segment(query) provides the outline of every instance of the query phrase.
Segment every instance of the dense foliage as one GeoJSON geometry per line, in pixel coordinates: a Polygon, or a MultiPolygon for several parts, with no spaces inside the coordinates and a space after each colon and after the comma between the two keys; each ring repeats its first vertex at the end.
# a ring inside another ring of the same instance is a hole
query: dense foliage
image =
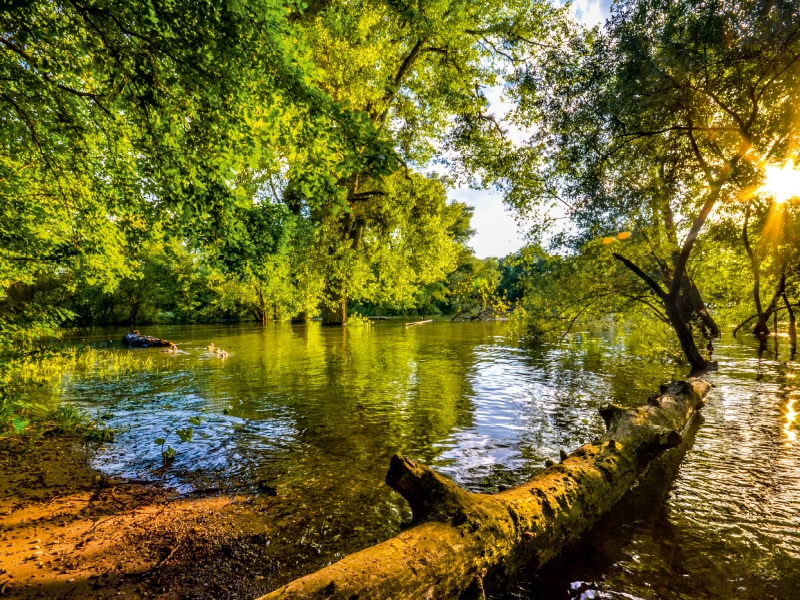
{"type": "MultiPolygon", "coordinates": [[[[729,322],[746,321],[763,336],[778,315],[792,316],[798,292],[797,203],[762,190],[767,170],[797,158],[800,81],[800,27],[796,2],[621,0],[604,27],[588,30],[572,22],[567,10],[543,0],[424,0],[420,2],[237,0],[199,2],[15,1],[0,9],[0,339],[4,357],[0,374],[7,382],[40,354],[40,340],[66,325],[85,327],[111,323],[303,320],[319,314],[327,324],[346,324],[348,307],[362,314],[446,315],[467,320],[526,314],[532,339],[569,328],[581,318],[648,319],[674,331],[682,353],[696,369],[707,365],[703,347],[729,322]],[[532,226],[530,245],[503,259],[478,260],[469,248],[471,208],[446,198],[452,184],[498,185],[512,209],[532,226]],[[490,111],[485,89],[502,86],[514,107],[508,120],[530,136],[517,144],[490,111]],[[445,167],[447,176],[427,172],[436,162],[445,167]]],[[[0,402],[19,392],[2,388],[0,402]]]]}
{"type": "Polygon", "coordinates": [[[762,233],[768,213],[773,238],[767,261],[773,283],[796,273],[797,258],[793,238],[795,204],[771,205],[760,191],[768,166],[781,166],[797,157],[800,96],[800,25],[797,2],[624,0],[616,2],[606,27],[587,31],[577,26],[516,69],[508,84],[517,104],[514,118],[534,132],[526,144],[496,161],[495,173],[509,203],[537,220],[540,235],[562,215],[569,223],[549,239],[551,251],[568,258],[558,262],[559,282],[572,292],[562,295],[563,310],[573,315],[596,307],[617,313],[636,303],[674,329],[686,357],[695,369],[707,366],[695,340],[697,334],[717,335],[720,329],[708,309],[709,298],[731,300],[731,282],[742,281],[742,267],[747,261],[741,235],[744,214],[759,213],[762,233]]]}
{"type": "MultiPolygon", "coordinates": [[[[465,148],[504,144],[502,130],[489,114],[482,88],[496,84],[510,55],[547,33],[547,21],[562,14],[541,0],[518,0],[483,6],[461,0],[429,0],[411,5],[379,1],[294,3],[281,0],[239,0],[191,2],[80,0],[55,2],[14,0],[0,9],[0,332],[6,377],[13,379],[24,357],[36,356],[37,341],[65,324],[135,323],[160,320],[194,322],[224,318],[287,319],[323,314],[328,322],[345,324],[347,301],[394,311],[417,309],[465,260],[464,206],[446,202],[449,180],[423,172],[434,159],[456,161],[465,148]]],[[[438,305],[451,302],[449,291],[438,291],[438,305]]]]}

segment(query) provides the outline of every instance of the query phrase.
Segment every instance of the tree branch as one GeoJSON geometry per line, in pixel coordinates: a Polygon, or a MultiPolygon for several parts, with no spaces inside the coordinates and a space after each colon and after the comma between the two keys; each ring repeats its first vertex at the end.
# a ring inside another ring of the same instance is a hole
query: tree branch
{"type": "Polygon", "coordinates": [[[661,287],[659,284],[632,262],[618,253],[613,253],[614,258],[621,262],[630,270],[646,283],[662,301],[667,301],[668,295],[661,287]]]}

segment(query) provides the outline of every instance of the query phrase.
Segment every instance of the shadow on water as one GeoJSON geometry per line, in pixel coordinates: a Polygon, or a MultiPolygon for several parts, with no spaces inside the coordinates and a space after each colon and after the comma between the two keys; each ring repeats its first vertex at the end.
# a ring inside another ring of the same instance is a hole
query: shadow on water
{"type": "MultiPolygon", "coordinates": [[[[507,339],[503,324],[439,323],[405,329],[401,323],[383,322],[365,330],[279,325],[247,326],[154,327],[146,333],[175,340],[182,353],[168,357],[150,349],[159,369],[101,381],[88,377],[65,380],[62,398],[104,413],[111,425],[127,428],[117,442],[98,451],[95,466],[110,473],[137,478],[161,476],[159,447],[152,441],[166,428],[184,426],[191,415],[206,414],[192,444],[178,444],[176,461],[163,476],[171,484],[187,491],[215,488],[253,495],[274,535],[267,551],[274,564],[316,566],[396,534],[411,515],[405,502],[382,483],[391,454],[398,452],[433,466],[470,490],[489,493],[525,480],[542,470],[544,460],[588,441],[604,429],[596,409],[610,401],[623,405],[640,405],[662,382],[680,376],[680,370],[640,356],[643,340],[623,331],[578,332],[563,342],[532,349],[507,339]],[[212,341],[231,354],[224,362],[204,350],[212,341]]],[[[721,364],[693,447],[682,462],[672,461],[656,468],[581,544],[534,580],[521,583],[508,593],[515,598],[791,598],[800,584],[800,443],[797,439],[797,393],[787,343],[760,353],[756,339],[727,337],[717,345],[715,356],[721,364]]],[[[125,332],[101,330],[84,341],[101,347],[125,332]]]]}

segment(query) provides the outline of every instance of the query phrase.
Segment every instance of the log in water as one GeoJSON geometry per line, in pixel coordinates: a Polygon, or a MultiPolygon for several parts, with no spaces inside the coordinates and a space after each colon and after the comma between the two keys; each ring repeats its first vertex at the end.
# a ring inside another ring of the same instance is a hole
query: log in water
{"type": "Polygon", "coordinates": [[[500,588],[524,573],[528,574],[553,558],[585,532],[626,493],[652,460],[682,443],[682,432],[686,429],[712,386],[700,378],[661,387],[661,393],[650,398],[645,406],[628,409],[611,405],[600,410],[608,431],[593,443],[585,444],[525,484],[494,495],[473,494],[424,466],[397,455],[392,458],[386,482],[411,504],[415,526],[392,539],[349,556],[328,567],[297,580],[265,596],[261,600],[404,598],[458,598],[462,600],[484,598],[484,587],[500,588]]]}

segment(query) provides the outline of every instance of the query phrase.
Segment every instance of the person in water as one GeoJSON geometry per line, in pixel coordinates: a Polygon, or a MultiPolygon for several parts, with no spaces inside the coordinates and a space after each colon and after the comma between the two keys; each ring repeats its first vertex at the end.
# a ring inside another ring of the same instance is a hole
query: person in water
{"type": "Polygon", "coordinates": [[[213,352],[217,349],[216,348],[213,342],[208,346],[207,345],[207,349],[209,352],[213,352]]]}

